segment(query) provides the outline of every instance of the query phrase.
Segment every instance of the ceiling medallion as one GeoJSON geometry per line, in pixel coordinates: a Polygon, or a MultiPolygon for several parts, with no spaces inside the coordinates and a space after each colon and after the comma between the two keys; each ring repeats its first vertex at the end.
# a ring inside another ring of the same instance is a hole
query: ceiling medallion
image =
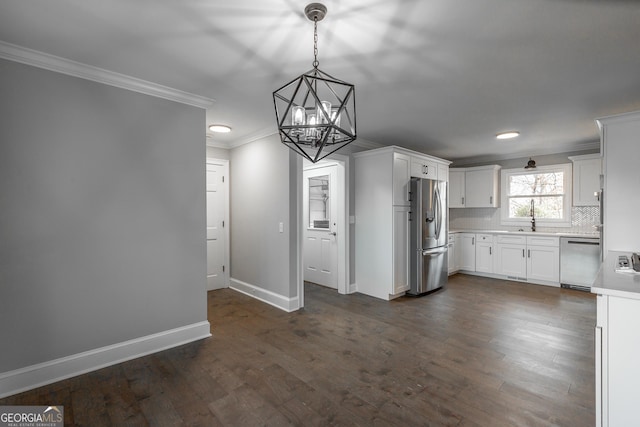
{"type": "Polygon", "coordinates": [[[314,23],[314,55],[313,68],[273,92],[275,110],[280,137],[283,144],[314,163],[337,151],[356,139],[355,87],[318,69],[317,24],[326,15],[327,9],[322,3],[311,3],[305,7],[305,16],[314,23]]]}

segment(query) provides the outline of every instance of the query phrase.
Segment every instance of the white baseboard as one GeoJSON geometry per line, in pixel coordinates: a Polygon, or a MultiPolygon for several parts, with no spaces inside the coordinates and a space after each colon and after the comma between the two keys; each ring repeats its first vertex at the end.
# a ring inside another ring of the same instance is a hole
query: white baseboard
{"type": "Polygon", "coordinates": [[[351,283],[348,288],[348,294],[356,293],[357,291],[357,284],[355,283],[351,283]]]}
{"type": "Polygon", "coordinates": [[[286,297],[245,282],[232,278],[230,280],[230,288],[247,295],[271,305],[285,311],[290,312],[298,310],[300,308],[299,303],[299,297],[290,298],[286,297]]]}
{"type": "Polygon", "coordinates": [[[38,364],[3,373],[0,373],[0,398],[5,397],[29,390],[119,363],[209,337],[211,336],[209,321],[201,322],[154,334],[84,352],[38,364]]]}

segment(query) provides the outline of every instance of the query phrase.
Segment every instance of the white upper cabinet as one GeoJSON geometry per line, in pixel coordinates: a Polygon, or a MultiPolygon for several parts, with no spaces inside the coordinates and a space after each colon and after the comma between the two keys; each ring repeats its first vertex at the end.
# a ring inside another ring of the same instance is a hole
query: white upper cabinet
{"type": "Polygon", "coordinates": [[[449,170],[450,188],[450,200],[449,207],[453,208],[468,207],[490,207],[495,208],[499,207],[499,172],[501,167],[498,165],[490,165],[468,168],[455,168],[449,170]]]}
{"type": "Polygon", "coordinates": [[[449,169],[449,208],[465,208],[465,171],[456,169],[449,169]]]}
{"type": "Polygon", "coordinates": [[[438,165],[436,162],[426,159],[415,157],[411,158],[411,177],[414,177],[430,179],[440,179],[438,176],[438,165]]]}
{"type": "Polygon", "coordinates": [[[407,155],[398,153],[393,153],[393,205],[398,206],[410,206],[409,187],[411,162],[411,157],[407,155]]]}
{"type": "Polygon", "coordinates": [[[602,169],[602,159],[600,154],[591,154],[589,155],[572,156],[568,158],[573,162],[573,206],[599,206],[598,193],[601,188],[600,181],[600,177],[602,169]]]}

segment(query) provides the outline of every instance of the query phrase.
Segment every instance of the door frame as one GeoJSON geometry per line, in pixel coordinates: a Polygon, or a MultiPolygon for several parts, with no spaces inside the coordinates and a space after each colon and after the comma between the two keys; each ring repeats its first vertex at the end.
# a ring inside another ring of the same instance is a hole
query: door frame
{"type": "MultiPolygon", "coordinates": [[[[229,288],[230,282],[230,203],[230,196],[229,191],[230,187],[229,182],[229,160],[213,158],[206,158],[205,173],[206,175],[206,165],[215,165],[222,166],[223,170],[223,175],[225,178],[222,185],[225,191],[224,200],[224,222],[223,233],[225,241],[224,250],[224,264],[225,268],[223,274],[223,280],[225,287],[229,288]]],[[[206,246],[206,223],[205,225],[205,248],[206,246]]],[[[205,198],[206,196],[206,184],[205,186],[205,198]]]]}
{"type": "MultiPolygon", "coordinates": [[[[303,170],[318,168],[330,165],[337,165],[337,187],[343,191],[343,197],[338,198],[337,238],[338,252],[338,267],[337,274],[338,294],[345,294],[351,293],[350,284],[350,243],[351,225],[349,221],[349,214],[350,198],[349,185],[350,181],[349,156],[334,153],[319,163],[306,166],[301,162],[301,168],[298,175],[303,186],[305,184],[302,178],[303,170]]],[[[298,291],[300,308],[304,307],[304,232],[306,225],[305,221],[302,217],[304,199],[302,196],[302,186],[300,186],[300,193],[298,208],[300,218],[298,230],[300,244],[298,258],[300,275],[299,276],[298,291]]]]}

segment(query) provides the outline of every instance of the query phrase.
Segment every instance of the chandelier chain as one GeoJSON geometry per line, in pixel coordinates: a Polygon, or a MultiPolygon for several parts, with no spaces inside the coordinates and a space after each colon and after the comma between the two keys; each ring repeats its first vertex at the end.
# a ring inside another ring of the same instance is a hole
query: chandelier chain
{"type": "Polygon", "coordinates": [[[314,59],[313,64],[312,62],[313,67],[317,69],[319,63],[317,59],[318,54],[317,41],[318,43],[317,26],[318,18],[314,16],[314,59]]]}

